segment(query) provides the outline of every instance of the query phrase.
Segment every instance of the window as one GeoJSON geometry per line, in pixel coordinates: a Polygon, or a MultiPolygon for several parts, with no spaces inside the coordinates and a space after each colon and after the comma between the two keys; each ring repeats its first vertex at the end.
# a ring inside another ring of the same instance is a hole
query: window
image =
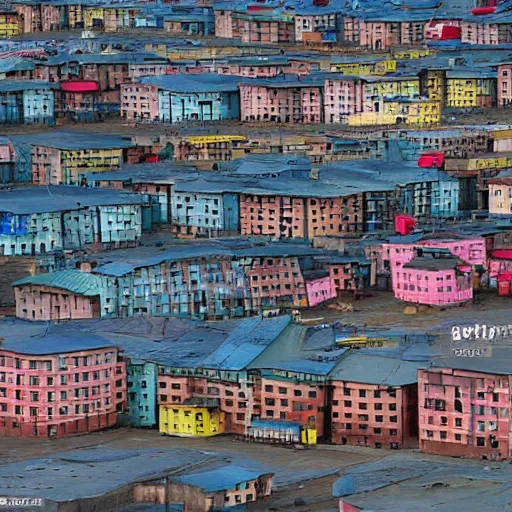
{"type": "Polygon", "coordinates": [[[273,392],[273,386],[271,385],[265,385],[265,392],[273,392]]]}
{"type": "Polygon", "coordinates": [[[344,406],[347,407],[352,407],[352,402],[347,400],[344,401],[344,406]]]}
{"type": "Polygon", "coordinates": [[[366,396],[366,390],[360,389],[359,392],[359,397],[361,398],[365,398],[366,396]]]}
{"type": "Polygon", "coordinates": [[[302,391],[300,390],[294,390],[294,396],[299,397],[303,396],[302,395],[302,391]]]}
{"type": "Polygon", "coordinates": [[[455,434],[455,440],[457,441],[461,441],[462,439],[462,438],[461,434],[455,434]]]}
{"type": "Polygon", "coordinates": [[[374,405],[374,409],[377,410],[382,410],[383,408],[382,403],[375,403],[374,405]]]}
{"type": "Polygon", "coordinates": [[[397,436],[397,430],[395,429],[390,429],[390,436],[397,436]]]}
{"type": "Polygon", "coordinates": [[[288,400],[286,399],[281,399],[280,402],[281,406],[284,407],[288,407],[288,400]]]}
{"type": "Polygon", "coordinates": [[[381,397],[381,393],[378,389],[377,391],[374,391],[374,398],[379,398],[381,397]]]}
{"type": "Polygon", "coordinates": [[[445,409],[445,401],[443,400],[435,400],[435,410],[440,411],[444,411],[445,409]]]}
{"type": "Polygon", "coordinates": [[[477,446],[482,447],[486,446],[485,445],[485,438],[483,437],[478,437],[476,438],[477,444],[477,446]]]}
{"type": "Polygon", "coordinates": [[[443,426],[447,425],[447,417],[443,416],[440,417],[440,422],[443,426]]]}
{"type": "Polygon", "coordinates": [[[317,392],[314,390],[310,391],[309,390],[308,397],[311,398],[316,398],[317,396],[317,392]]]}
{"type": "Polygon", "coordinates": [[[281,394],[286,395],[287,393],[287,388],[281,387],[280,386],[278,391],[280,395],[281,394]]]}
{"type": "Polygon", "coordinates": [[[390,422],[395,423],[397,423],[397,416],[390,416],[390,422]]]}
{"type": "Polygon", "coordinates": [[[378,415],[376,416],[375,417],[375,421],[381,423],[383,422],[383,417],[382,415],[378,415]]]}
{"type": "MultiPolygon", "coordinates": [[[[171,389],[175,390],[179,390],[181,389],[181,385],[178,383],[172,383],[171,388],[171,389]]],[[[165,388],[165,384],[167,383],[163,383],[165,388]]]]}
{"type": "Polygon", "coordinates": [[[364,410],[368,409],[367,408],[367,404],[365,403],[360,403],[359,405],[359,409],[364,410]]]}
{"type": "Polygon", "coordinates": [[[445,431],[440,431],[440,439],[443,440],[447,439],[447,432],[445,431]]]}
{"type": "Polygon", "coordinates": [[[344,388],[343,390],[344,396],[350,396],[351,394],[351,390],[348,388],[344,388]]]}
{"type": "Polygon", "coordinates": [[[478,400],[482,400],[485,399],[485,393],[483,392],[477,392],[477,398],[478,400]]]}
{"type": "Polygon", "coordinates": [[[462,419],[460,418],[456,418],[455,421],[455,426],[458,427],[462,427],[462,419]]]}
{"type": "Polygon", "coordinates": [[[167,383],[165,382],[159,382],[159,388],[163,389],[167,387],[167,383]]]}

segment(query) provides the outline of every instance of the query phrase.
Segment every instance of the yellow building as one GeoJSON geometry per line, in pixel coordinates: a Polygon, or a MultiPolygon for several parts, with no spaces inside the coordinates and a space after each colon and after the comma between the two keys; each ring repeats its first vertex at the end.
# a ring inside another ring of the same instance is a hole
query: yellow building
{"type": "Polygon", "coordinates": [[[347,75],[368,76],[375,75],[380,76],[396,72],[397,66],[396,60],[390,59],[388,60],[384,60],[373,62],[363,62],[343,63],[337,64],[335,63],[331,64],[331,71],[340,71],[347,75]]]}
{"type": "Polygon", "coordinates": [[[476,71],[471,74],[477,76],[470,76],[468,73],[448,72],[446,79],[446,106],[454,108],[481,107],[489,108],[495,105],[496,101],[496,77],[486,76],[480,72],[476,71]]]}
{"type": "Polygon", "coordinates": [[[441,119],[441,106],[439,101],[433,101],[426,99],[417,99],[401,98],[399,99],[381,100],[379,111],[358,113],[348,116],[347,121],[347,125],[352,126],[391,125],[397,124],[418,125],[429,125],[439,123],[441,119]]]}
{"type": "Polygon", "coordinates": [[[0,38],[9,38],[15,36],[21,35],[21,24],[19,15],[15,12],[7,12],[3,11],[5,12],[0,12],[0,38]]]}
{"type": "Polygon", "coordinates": [[[104,11],[102,8],[92,7],[84,7],[83,12],[84,29],[90,29],[102,27],[104,26],[104,11]]]}
{"type": "Polygon", "coordinates": [[[105,172],[119,169],[124,161],[124,149],[128,144],[120,141],[118,148],[103,148],[68,150],[36,145],[32,146],[31,152],[32,158],[32,168],[33,184],[59,184],[74,185],[81,184],[87,172],[105,172]]]}
{"type": "Polygon", "coordinates": [[[224,413],[220,411],[218,405],[209,404],[203,400],[196,400],[190,399],[188,404],[180,405],[160,405],[160,418],[159,429],[161,434],[188,437],[203,437],[221,434],[224,432],[224,413]]]}
{"type": "Polygon", "coordinates": [[[363,84],[363,109],[366,111],[375,111],[374,107],[375,103],[386,97],[402,96],[409,97],[418,96],[420,92],[420,86],[419,79],[415,78],[399,79],[381,78],[383,79],[377,79],[365,81],[363,84]]]}
{"type": "Polygon", "coordinates": [[[444,102],[445,75],[444,71],[428,70],[425,76],[426,84],[425,84],[427,96],[432,100],[444,102]]]}

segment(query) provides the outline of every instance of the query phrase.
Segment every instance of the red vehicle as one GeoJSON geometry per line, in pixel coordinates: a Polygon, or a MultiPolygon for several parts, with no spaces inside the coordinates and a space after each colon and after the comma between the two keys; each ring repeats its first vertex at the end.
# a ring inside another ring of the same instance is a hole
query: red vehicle
{"type": "Polygon", "coordinates": [[[444,162],[444,152],[429,152],[421,155],[418,161],[418,166],[421,168],[439,168],[443,166],[444,162]]]}

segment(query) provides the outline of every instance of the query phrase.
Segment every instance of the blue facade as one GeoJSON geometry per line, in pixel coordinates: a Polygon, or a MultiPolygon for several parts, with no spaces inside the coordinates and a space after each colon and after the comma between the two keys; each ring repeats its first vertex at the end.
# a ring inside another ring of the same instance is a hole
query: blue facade
{"type": "Polygon", "coordinates": [[[26,89],[22,91],[8,90],[0,91],[0,124],[41,124],[54,125],[54,91],[47,89],[26,89]]]}
{"type": "Polygon", "coordinates": [[[224,194],[223,198],[224,218],[224,229],[230,231],[239,231],[239,196],[236,194],[224,194]]]}
{"type": "Polygon", "coordinates": [[[132,363],[127,366],[128,405],[128,414],[130,426],[139,427],[154,427],[157,423],[157,365],[149,362],[143,363],[132,363]]]}
{"type": "Polygon", "coordinates": [[[213,121],[227,119],[239,119],[240,115],[240,104],[238,91],[219,92],[181,93],[175,93],[163,90],[159,90],[159,109],[160,121],[171,123],[185,121],[213,121]]]}

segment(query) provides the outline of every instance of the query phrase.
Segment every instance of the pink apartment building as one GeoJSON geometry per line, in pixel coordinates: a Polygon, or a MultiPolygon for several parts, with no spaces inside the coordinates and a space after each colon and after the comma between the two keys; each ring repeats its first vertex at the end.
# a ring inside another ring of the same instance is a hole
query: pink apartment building
{"type": "Polygon", "coordinates": [[[388,259],[391,272],[393,290],[396,297],[402,300],[422,304],[439,305],[465,302],[472,299],[473,282],[472,281],[473,271],[477,268],[483,269],[486,265],[486,247],[484,238],[459,238],[453,239],[432,238],[419,241],[413,244],[383,244],[382,257],[383,263],[388,259]]]}
{"type": "Polygon", "coordinates": [[[38,275],[20,279],[13,284],[16,303],[16,317],[27,320],[44,321],[76,320],[101,317],[101,309],[100,299],[102,284],[101,278],[91,273],[68,270],[38,275]]]}
{"type": "MultiPolygon", "coordinates": [[[[510,432],[512,432],[511,417],[511,398],[512,381],[510,369],[506,368],[507,356],[503,354],[503,364],[491,363],[488,370],[462,369],[466,363],[459,358],[454,364],[455,368],[447,367],[453,360],[447,361],[446,367],[431,367],[427,370],[420,370],[418,375],[420,448],[423,452],[445,455],[499,459],[511,458],[510,432]]],[[[499,354],[493,353],[494,362],[500,359],[499,354]]],[[[492,363],[491,359],[479,359],[482,361],[492,363]]]]}
{"type": "Polygon", "coordinates": [[[400,35],[401,27],[400,22],[369,21],[359,20],[359,45],[365,47],[375,50],[385,50],[400,44],[400,35]]]}
{"type": "Polygon", "coordinates": [[[304,276],[306,287],[307,298],[309,307],[313,307],[324,302],[336,297],[337,295],[334,283],[330,276],[329,271],[321,271],[314,271],[304,272],[304,276]]]}
{"type": "Polygon", "coordinates": [[[421,363],[405,361],[394,358],[355,352],[343,358],[336,369],[329,375],[333,387],[331,404],[331,437],[333,443],[389,448],[412,448],[418,445],[418,428],[417,411],[418,407],[417,378],[417,371],[421,363]]]}
{"type": "Polygon", "coordinates": [[[306,383],[281,379],[274,379],[263,377],[261,381],[261,419],[292,421],[316,429],[318,438],[323,436],[324,428],[325,386],[313,383],[306,383]]]}
{"type": "Polygon", "coordinates": [[[254,84],[240,84],[240,108],[242,121],[267,121],[285,123],[323,123],[323,83],[316,85],[305,76],[304,81],[291,78],[284,77],[278,81],[260,81],[254,84]]]}
{"type": "Polygon", "coordinates": [[[219,407],[225,414],[225,432],[230,433],[244,434],[246,423],[254,412],[254,393],[252,387],[244,386],[238,382],[230,382],[214,379],[195,377],[185,377],[161,373],[158,377],[158,394],[157,401],[158,405],[182,404],[187,398],[199,398],[218,399],[219,407]]]}
{"type": "Polygon", "coordinates": [[[426,251],[425,249],[420,249],[424,255],[420,256],[418,250],[415,257],[409,262],[402,265],[391,265],[393,291],[396,298],[400,300],[417,304],[434,305],[438,306],[463,303],[472,300],[473,296],[472,267],[466,262],[456,258],[447,251],[443,250],[426,251]]]}
{"type": "Polygon", "coordinates": [[[127,120],[144,120],[151,121],[158,120],[159,114],[158,88],[155,86],[136,83],[138,84],[123,84],[120,89],[121,103],[121,109],[127,120]]]}
{"type": "Polygon", "coordinates": [[[505,63],[498,66],[497,83],[497,106],[507,106],[512,104],[512,63],[505,63]]]}
{"type": "MultiPolygon", "coordinates": [[[[500,29],[500,25],[483,21],[479,23],[478,22],[462,21],[460,25],[461,29],[461,43],[495,45],[507,42],[506,30],[504,34],[500,29]]],[[[506,29],[506,25],[501,25],[502,27],[506,29]]]]}
{"type": "Polygon", "coordinates": [[[102,338],[93,335],[86,337],[47,336],[38,338],[18,339],[0,344],[0,435],[24,437],[52,437],[85,433],[113,426],[117,423],[118,414],[126,409],[126,365],[118,349],[102,338]]]}

